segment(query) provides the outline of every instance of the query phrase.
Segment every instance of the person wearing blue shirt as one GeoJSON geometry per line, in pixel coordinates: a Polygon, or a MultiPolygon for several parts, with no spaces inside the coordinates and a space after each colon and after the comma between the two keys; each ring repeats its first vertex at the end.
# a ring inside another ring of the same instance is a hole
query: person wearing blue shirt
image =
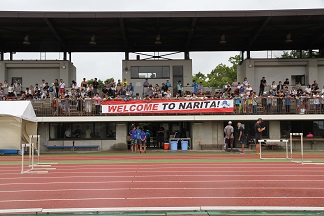
{"type": "MultiPolygon", "coordinates": [[[[140,138],[142,130],[138,127],[140,126],[137,126],[136,131],[136,148],[137,150],[141,142],[141,136],[140,138]]],[[[141,153],[140,149],[139,150],[141,153]]]]}
{"type": "Polygon", "coordinates": [[[193,91],[194,93],[198,93],[198,85],[195,80],[193,80],[192,87],[193,87],[193,91]]]}
{"type": "Polygon", "coordinates": [[[131,143],[131,147],[132,153],[136,153],[137,145],[136,146],[137,140],[137,134],[135,125],[131,131],[130,130],[131,143]]]}
{"type": "Polygon", "coordinates": [[[130,91],[134,92],[134,87],[131,82],[130,82],[128,86],[126,87],[130,89],[130,91]]]}
{"type": "Polygon", "coordinates": [[[165,84],[168,88],[172,85],[171,84],[168,79],[165,84]]]}
{"type": "Polygon", "coordinates": [[[142,129],[140,136],[141,143],[140,144],[140,154],[142,150],[142,148],[145,148],[143,150],[145,154],[146,152],[146,133],[144,129],[142,129]]]}

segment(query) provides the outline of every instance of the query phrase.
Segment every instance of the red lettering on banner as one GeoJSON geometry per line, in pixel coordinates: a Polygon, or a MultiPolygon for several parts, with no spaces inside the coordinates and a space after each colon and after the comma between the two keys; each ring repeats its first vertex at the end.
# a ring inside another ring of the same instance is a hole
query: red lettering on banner
{"type": "Polygon", "coordinates": [[[153,105],[151,104],[145,104],[144,109],[144,111],[151,111],[153,105]]]}
{"type": "Polygon", "coordinates": [[[233,113],[234,111],[233,100],[218,100],[196,101],[174,100],[163,101],[159,100],[153,100],[149,102],[137,101],[103,101],[101,105],[106,107],[102,111],[109,113],[131,113],[135,114],[140,112],[147,113],[209,113],[213,112],[226,113],[233,113]]]}
{"type": "Polygon", "coordinates": [[[129,109],[129,111],[134,112],[136,107],[136,105],[131,105],[129,109]]]}
{"type": "Polygon", "coordinates": [[[123,111],[123,107],[124,106],[120,105],[118,107],[118,112],[122,112],[123,111]]]}
{"type": "Polygon", "coordinates": [[[116,112],[117,110],[117,106],[109,106],[108,104],[108,113],[112,112],[116,112]]]}

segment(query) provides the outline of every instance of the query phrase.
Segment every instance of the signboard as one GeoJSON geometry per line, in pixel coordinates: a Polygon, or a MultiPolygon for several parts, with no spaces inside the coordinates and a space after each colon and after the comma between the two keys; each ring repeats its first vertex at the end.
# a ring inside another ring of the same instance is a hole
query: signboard
{"type": "Polygon", "coordinates": [[[210,113],[233,113],[234,111],[233,100],[195,100],[191,101],[187,100],[156,100],[144,101],[140,100],[120,101],[109,100],[102,102],[102,113],[117,114],[131,114],[148,113],[152,114],[157,113],[210,113]]]}

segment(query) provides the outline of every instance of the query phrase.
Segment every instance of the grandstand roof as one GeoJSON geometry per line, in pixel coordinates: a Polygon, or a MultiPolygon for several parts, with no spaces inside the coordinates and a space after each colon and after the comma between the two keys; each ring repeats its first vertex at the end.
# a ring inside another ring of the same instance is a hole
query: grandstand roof
{"type": "Polygon", "coordinates": [[[0,51],[7,52],[55,52],[59,51],[74,52],[141,52],[164,51],[234,51],[283,50],[318,49],[324,47],[324,9],[302,9],[300,10],[269,10],[247,11],[204,11],[116,12],[16,12],[0,11],[0,51]],[[91,36],[95,36],[96,45],[90,45],[91,36]],[[22,44],[28,34],[27,42],[22,44]],[[221,38],[227,43],[220,43],[221,38]],[[157,42],[160,35],[160,44],[157,42]]]}

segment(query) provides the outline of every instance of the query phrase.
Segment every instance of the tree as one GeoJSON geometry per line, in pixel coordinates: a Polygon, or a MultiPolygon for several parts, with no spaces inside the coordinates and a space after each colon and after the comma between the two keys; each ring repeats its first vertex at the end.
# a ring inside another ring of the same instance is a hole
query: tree
{"type": "MultiPolygon", "coordinates": [[[[97,80],[99,84],[98,89],[102,89],[104,85],[103,81],[99,79],[100,80],[97,80]]],[[[90,79],[92,80],[87,80],[88,85],[91,84],[93,84],[94,80],[95,79],[90,79]]]]}
{"type": "Polygon", "coordinates": [[[231,58],[230,56],[229,61],[232,65],[233,66],[228,66],[224,64],[220,64],[215,67],[209,74],[205,75],[200,72],[196,74],[193,76],[193,80],[195,80],[199,83],[201,81],[204,86],[209,86],[219,88],[223,88],[223,87],[226,83],[227,82],[232,83],[237,76],[237,68],[240,62],[240,57],[241,56],[237,55],[232,57],[231,58]]]}
{"type": "MultiPolygon", "coordinates": [[[[290,50],[292,51],[283,51],[283,55],[282,53],[281,58],[289,59],[294,58],[309,58],[309,51],[305,50],[302,50],[302,53],[300,57],[300,51],[294,50],[290,50]]],[[[315,57],[319,55],[319,52],[315,51],[312,51],[312,56],[315,57]]]]}

